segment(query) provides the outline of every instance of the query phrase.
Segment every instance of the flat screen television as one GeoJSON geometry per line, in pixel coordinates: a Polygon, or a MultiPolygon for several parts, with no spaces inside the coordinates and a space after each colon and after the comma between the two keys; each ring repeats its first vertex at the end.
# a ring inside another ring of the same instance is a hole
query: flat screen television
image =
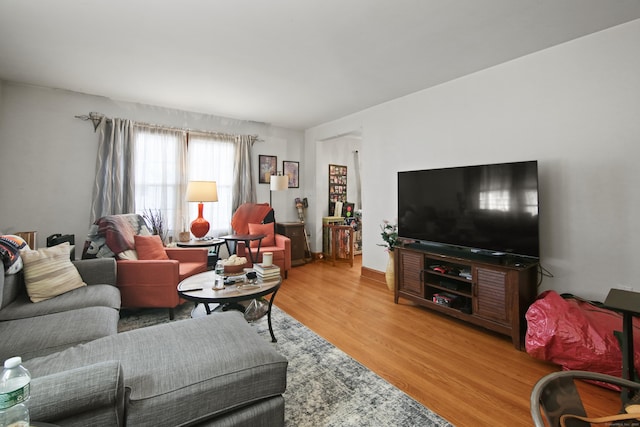
{"type": "Polygon", "coordinates": [[[508,254],[539,259],[538,181],[537,161],[517,162],[398,172],[398,233],[400,238],[450,249],[464,249],[495,256],[508,254]]]}

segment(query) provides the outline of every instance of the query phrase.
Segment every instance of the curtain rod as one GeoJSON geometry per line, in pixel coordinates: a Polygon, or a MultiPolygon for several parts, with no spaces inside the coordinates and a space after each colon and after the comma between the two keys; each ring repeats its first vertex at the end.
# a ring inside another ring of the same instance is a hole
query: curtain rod
{"type": "MultiPolygon", "coordinates": [[[[242,135],[213,131],[199,130],[187,128],[175,127],[163,125],[153,124],[142,122],[132,121],[135,125],[155,128],[165,130],[177,130],[186,132],[206,134],[224,138],[235,139],[236,137],[242,135]]],[[[103,114],[94,112],[91,112],[87,115],[76,115],[75,118],[85,121],[92,121],[94,128],[94,133],[96,130],[102,120],[112,121],[112,119],[107,117],[103,114]]],[[[253,139],[253,142],[263,142],[264,140],[260,139],[258,135],[246,135],[253,139]]]]}

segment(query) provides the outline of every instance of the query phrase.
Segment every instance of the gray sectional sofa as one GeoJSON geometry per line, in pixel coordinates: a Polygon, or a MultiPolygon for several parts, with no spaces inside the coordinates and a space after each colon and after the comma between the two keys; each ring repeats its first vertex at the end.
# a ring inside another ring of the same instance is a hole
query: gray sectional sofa
{"type": "Polygon", "coordinates": [[[0,276],[0,360],[19,355],[33,376],[30,405],[32,420],[66,426],[170,426],[203,425],[238,426],[276,426],[284,424],[284,393],[286,386],[287,360],[275,351],[268,341],[258,335],[238,312],[221,313],[197,319],[182,320],[117,334],[120,299],[115,283],[116,269],[115,260],[102,258],[74,262],[87,285],[45,301],[33,303],[28,299],[21,274],[0,276]]]}

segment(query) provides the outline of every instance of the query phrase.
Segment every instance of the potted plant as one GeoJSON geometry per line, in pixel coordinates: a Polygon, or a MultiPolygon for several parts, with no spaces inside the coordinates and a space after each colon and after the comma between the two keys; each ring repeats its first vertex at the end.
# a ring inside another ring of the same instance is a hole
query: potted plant
{"type": "Polygon", "coordinates": [[[164,223],[162,213],[160,210],[154,210],[156,211],[150,209],[143,211],[143,218],[145,221],[152,234],[160,236],[162,242],[166,244],[167,232],[164,228],[164,223]]]}

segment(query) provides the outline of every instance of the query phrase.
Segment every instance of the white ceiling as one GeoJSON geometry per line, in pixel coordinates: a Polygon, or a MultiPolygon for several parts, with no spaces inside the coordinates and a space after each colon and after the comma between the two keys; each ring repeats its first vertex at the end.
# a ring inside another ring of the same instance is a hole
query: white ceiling
{"type": "Polygon", "coordinates": [[[297,129],[305,129],[343,116],[596,31],[640,18],[640,0],[152,0],[0,0],[0,79],[64,89],[123,100],[255,121],[297,129]]]}

